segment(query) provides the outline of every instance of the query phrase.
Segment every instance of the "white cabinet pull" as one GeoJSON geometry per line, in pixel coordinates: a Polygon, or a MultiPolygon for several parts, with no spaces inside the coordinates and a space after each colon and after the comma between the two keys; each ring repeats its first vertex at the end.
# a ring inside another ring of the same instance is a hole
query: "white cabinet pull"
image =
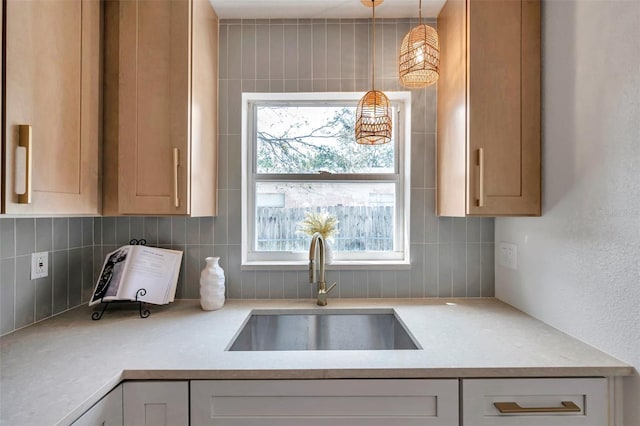
{"type": "Polygon", "coordinates": [[[477,159],[478,175],[477,186],[478,184],[477,197],[476,201],[478,207],[484,207],[484,148],[477,148],[477,159]]]}
{"type": "Polygon", "coordinates": [[[31,125],[18,125],[18,144],[15,151],[15,171],[14,190],[18,197],[18,204],[30,204],[32,200],[32,129],[31,125]]]}
{"type": "Polygon", "coordinates": [[[501,414],[511,414],[534,413],[558,413],[581,412],[581,408],[571,401],[561,401],[562,407],[521,407],[517,402],[494,402],[494,406],[498,409],[501,414]]]}
{"type": "Polygon", "coordinates": [[[173,178],[174,188],[174,206],[177,208],[180,204],[179,199],[178,174],[178,170],[180,161],[179,154],[180,154],[179,149],[174,147],[173,150],[173,170],[174,174],[173,178]]]}

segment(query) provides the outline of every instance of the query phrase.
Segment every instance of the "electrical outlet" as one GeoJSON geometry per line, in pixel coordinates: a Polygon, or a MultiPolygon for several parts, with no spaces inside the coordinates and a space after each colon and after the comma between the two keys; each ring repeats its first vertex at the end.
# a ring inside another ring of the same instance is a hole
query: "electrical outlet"
{"type": "Polygon", "coordinates": [[[512,270],[517,270],[517,245],[515,244],[501,242],[499,245],[499,265],[512,270]]]}
{"type": "Polygon", "coordinates": [[[31,279],[43,278],[48,276],[48,252],[40,252],[32,254],[31,265],[31,279]]]}

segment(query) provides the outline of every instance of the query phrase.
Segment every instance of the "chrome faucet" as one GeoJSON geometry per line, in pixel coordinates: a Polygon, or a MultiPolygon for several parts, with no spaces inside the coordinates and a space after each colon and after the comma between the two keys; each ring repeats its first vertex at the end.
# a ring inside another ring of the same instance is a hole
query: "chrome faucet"
{"type": "Polygon", "coordinates": [[[320,233],[316,232],[312,237],[309,254],[309,282],[313,284],[316,282],[316,270],[315,266],[317,254],[319,253],[318,259],[319,267],[319,276],[317,280],[318,291],[317,296],[317,304],[321,306],[326,306],[328,294],[336,285],[335,281],[327,290],[325,279],[325,243],[324,239],[320,233]]]}

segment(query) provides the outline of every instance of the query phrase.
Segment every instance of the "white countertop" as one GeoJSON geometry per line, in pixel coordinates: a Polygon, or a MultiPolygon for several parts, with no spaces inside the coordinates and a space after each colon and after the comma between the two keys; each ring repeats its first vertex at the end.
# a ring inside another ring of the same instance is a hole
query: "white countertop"
{"type": "Polygon", "coordinates": [[[499,301],[492,299],[330,299],[328,308],[393,308],[423,349],[391,351],[317,351],[227,352],[226,348],[252,309],[328,309],[316,306],[313,300],[268,300],[230,301],[219,311],[203,312],[196,301],[181,301],[162,307],[150,305],[151,317],[140,320],[137,310],[108,309],[101,321],[91,321],[89,308],[82,307],[0,338],[0,424],[12,426],[62,424],[70,423],[121,381],[127,379],[231,379],[236,378],[267,379],[300,378],[404,378],[616,376],[631,375],[630,366],[555,329],[499,301]]]}

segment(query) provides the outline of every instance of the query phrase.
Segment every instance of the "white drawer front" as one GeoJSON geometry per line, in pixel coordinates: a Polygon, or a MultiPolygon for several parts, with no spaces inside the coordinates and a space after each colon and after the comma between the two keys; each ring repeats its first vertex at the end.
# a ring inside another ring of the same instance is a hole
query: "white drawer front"
{"type": "Polygon", "coordinates": [[[415,425],[426,426],[458,426],[458,380],[261,380],[221,381],[191,381],[191,419],[193,425],[242,426],[337,426],[415,425]]]}
{"type": "Polygon", "coordinates": [[[607,382],[605,378],[596,378],[592,379],[462,379],[462,398],[463,426],[605,426],[607,422],[607,382]],[[517,404],[513,413],[501,413],[494,403],[512,402],[517,404]],[[572,408],[574,403],[579,411],[573,412],[554,412],[557,408],[572,408]],[[525,412],[537,409],[541,412],[525,412]]]}

